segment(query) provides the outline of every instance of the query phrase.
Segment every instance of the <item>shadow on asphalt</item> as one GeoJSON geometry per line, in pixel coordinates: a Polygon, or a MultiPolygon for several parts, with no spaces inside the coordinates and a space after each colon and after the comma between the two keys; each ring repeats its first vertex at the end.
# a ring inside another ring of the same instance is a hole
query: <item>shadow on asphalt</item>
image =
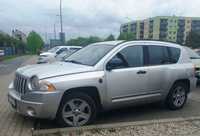
{"type": "MultiPolygon", "coordinates": [[[[136,118],[142,114],[140,113],[144,113],[150,111],[155,111],[162,110],[166,111],[166,109],[164,107],[157,103],[153,103],[153,104],[144,105],[131,107],[122,108],[122,109],[113,110],[105,112],[99,113],[97,117],[93,123],[91,124],[102,124],[109,123],[130,121],[130,117],[135,118],[136,118]]],[[[34,123],[34,129],[38,130],[39,129],[44,129],[59,128],[63,128],[57,124],[56,121],[52,120],[42,119],[36,119],[34,123]]]]}

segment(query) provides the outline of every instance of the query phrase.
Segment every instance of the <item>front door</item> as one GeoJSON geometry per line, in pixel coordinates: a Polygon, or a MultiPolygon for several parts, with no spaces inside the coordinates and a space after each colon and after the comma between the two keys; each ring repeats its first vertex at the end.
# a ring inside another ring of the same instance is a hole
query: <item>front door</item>
{"type": "Polygon", "coordinates": [[[107,88],[108,92],[108,96],[111,100],[112,103],[119,103],[132,100],[138,96],[139,96],[146,93],[147,85],[147,79],[148,73],[143,66],[144,62],[143,52],[143,46],[129,46],[124,48],[120,51],[107,63],[106,68],[107,66],[106,74],[107,88]]]}

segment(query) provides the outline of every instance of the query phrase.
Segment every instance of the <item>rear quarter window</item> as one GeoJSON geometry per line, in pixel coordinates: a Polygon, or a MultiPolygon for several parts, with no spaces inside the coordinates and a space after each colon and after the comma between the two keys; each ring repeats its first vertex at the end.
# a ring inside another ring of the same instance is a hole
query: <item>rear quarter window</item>
{"type": "Polygon", "coordinates": [[[170,59],[171,63],[177,63],[180,57],[180,52],[181,52],[179,48],[172,47],[168,47],[168,48],[170,52],[170,59]]]}
{"type": "Polygon", "coordinates": [[[154,46],[150,45],[149,47],[148,45],[149,60],[149,65],[159,65],[168,64],[169,62],[168,57],[169,59],[169,53],[168,55],[167,47],[163,46],[154,46]]]}

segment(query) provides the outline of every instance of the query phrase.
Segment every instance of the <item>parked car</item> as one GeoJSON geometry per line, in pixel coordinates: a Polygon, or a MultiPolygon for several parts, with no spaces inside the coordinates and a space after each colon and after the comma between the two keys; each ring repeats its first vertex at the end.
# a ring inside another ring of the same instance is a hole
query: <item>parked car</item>
{"type": "Polygon", "coordinates": [[[185,48],[187,51],[190,58],[192,62],[195,66],[196,72],[196,76],[198,79],[198,83],[200,80],[200,57],[195,51],[188,47],[185,47],[185,48]]]}
{"type": "Polygon", "coordinates": [[[200,49],[194,49],[194,50],[200,57],[200,49]]]}
{"type": "Polygon", "coordinates": [[[70,56],[63,62],[56,62],[51,64],[37,65],[30,65],[17,69],[14,81],[9,87],[8,100],[12,108],[19,113],[28,116],[40,118],[56,119],[58,123],[64,126],[79,126],[87,124],[94,120],[98,112],[122,107],[161,101],[165,102],[169,109],[175,110],[180,109],[183,107],[187,100],[188,93],[195,88],[196,82],[194,66],[191,61],[185,48],[177,44],[164,42],[152,41],[131,41],[127,42],[123,41],[111,41],[109,42],[102,42],[89,45],[76,52],[70,56]]]}
{"type": "Polygon", "coordinates": [[[60,61],[64,60],[72,54],[77,51],[81,49],[82,47],[78,48],[70,48],[70,50],[64,51],[61,53],[57,55],[56,54],[55,61],[60,61]]]}
{"type": "Polygon", "coordinates": [[[64,52],[71,52],[71,51],[76,49],[80,49],[83,47],[77,46],[57,46],[51,49],[46,52],[44,52],[40,54],[37,62],[38,64],[43,63],[50,63],[55,61],[56,59],[55,57],[60,54],[64,52]]]}
{"type": "Polygon", "coordinates": [[[0,50],[0,57],[4,56],[5,55],[4,50],[0,50]]]}
{"type": "Polygon", "coordinates": [[[4,50],[0,50],[0,61],[4,60],[3,59],[4,54],[5,56],[4,50]]]}

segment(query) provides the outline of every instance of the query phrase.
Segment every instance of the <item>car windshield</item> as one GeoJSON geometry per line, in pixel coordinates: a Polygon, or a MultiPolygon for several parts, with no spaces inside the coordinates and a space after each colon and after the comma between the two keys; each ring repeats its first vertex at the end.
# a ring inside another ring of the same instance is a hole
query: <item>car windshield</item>
{"type": "Polygon", "coordinates": [[[187,47],[185,47],[187,51],[190,58],[191,59],[200,59],[200,57],[196,52],[191,49],[187,47]]]}
{"type": "Polygon", "coordinates": [[[55,47],[47,51],[53,53],[57,51],[59,48],[60,47],[55,47]]]}
{"type": "Polygon", "coordinates": [[[99,45],[99,44],[97,45],[91,45],[87,46],[84,48],[76,52],[70,56],[66,59],[65,58],[65,62],[69,62],[81,64],[86,65],[93,66],[99,62],[110,50],[114,48],[114,46],[112,45],[103,45],[105,44],[99,45]]]}

